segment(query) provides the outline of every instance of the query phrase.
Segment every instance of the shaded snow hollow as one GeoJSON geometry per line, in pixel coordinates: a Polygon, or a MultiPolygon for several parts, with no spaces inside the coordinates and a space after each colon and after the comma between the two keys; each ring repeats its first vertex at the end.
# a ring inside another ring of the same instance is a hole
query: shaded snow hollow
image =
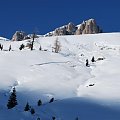
{"type": "Polygon", "coordinates": [[[52,48],[57,37],[44,37],[36,38],[34,45],[34,50],[32,51],[26,48],[20,52],[19,47],[22,43],[26,45],[29,40],[21,41],[0,41],[0,43],[4,45],[4,50],[0,52],[0,96],[1,100],[0,105],[0,120],[35,120],[39,115],[42,120],[51,120],[52,116],[56,116],[57,120],[75,120],[76,117],[80,118],[80,120],[120,120],[120,93],[119,95],[120,87],[120,33],[107,33],[105,34],[83,35],[65,36],[61,36],[57,38],[61,44],[61,52],[57,53],[52,52],[52,48]],[[13,86],[16,86],[18,103],[18,106],[11,110],[7,110],[6,106],[9,94],[13,86]],[[32,115],[28,112],[24,112],[24,107],[27,101],[31,106],[35,108],[36,114],[32,115]],[[40,98],[43,102],[45,104],[37,108],[37,102],[40,98]],[[51,104],[47,102],[53,97],[57,100],[51,104]],[[90,60],[89,61],[90,67],[86,67],[85,64],[86,59],[90,60]],[[91,59],[94,55],[96,62],[92,64],[91,59]],[[12,51],[7,51],[10,44],[12,47],[12,51]],[[40,44],[42,47],[42,51],[39,51],[40,44]],[[102,60],[96,60],[99,58],[105,58],[102,60]]]}

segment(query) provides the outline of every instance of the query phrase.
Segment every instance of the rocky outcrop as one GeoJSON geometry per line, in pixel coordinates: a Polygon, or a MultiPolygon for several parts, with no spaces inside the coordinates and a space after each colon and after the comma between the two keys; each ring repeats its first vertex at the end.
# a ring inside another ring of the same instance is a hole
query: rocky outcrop
{"type": "Polygon", "coordinates": [[[86,21],[83,21],[83,23],[79,25],[78,24],[78,28],[75,33],[76,35],[85,34],[94,34],[99,33],[102,31],[98,28],[100,27],[97,25],[95,20],[94,19],[90,19],[86,21]]]}
{"type": "MultiPolygon", "coordinates": [[[[16,31],[12,38],[12,41],[20,41],[28,39],[32,39],[33,38],[33,34],[31,34],[27,35],[25,32],[21,31],[16,31]]],[[[35,34],[34,37],[36,38],[40,37],[39,36],[35,34]]]]}
{"type": "Polygon", "coordinates": [[[55,29],[54,33],[51,35],[54,36],[52,35],[57,36],[66,35],[66,28],[64,26],[63,28],[59,28],[55,29]]]}
{"type": "Polygon", "coordinates": [[[52,35],[52,36],[56,36],[67,35],[73,35],[76,30],[76,28],[74,24],[73,23],[69,23],[69,24],[56,29],[55,30],[52,35]]]}
{"type": "Polygon", "coordinates": [[[44,36],[54,36],[69,35],[73,35],[88,34],[94,34],[102,32],[98,25],[97,25],[95,20],[94,19],[90,19],[86,21],[84,21],[79,25],[75,26],[73,23],[69,23],[69,24],[58,28],[54,30],[54,31],[47,34],[44,36]]]}
{"type": "Polygon", "coordinates": [[[66,27],[66,29],[68,33],[68,34],[73,35],[76,30],[76,26],[72,23],[70,22],[66,27]]]}
{"type": "Polygon", "coordinates": [[[16,31],[12,38],[12,41],[20,41],[24,40],[26,36],[25,32],[21,31],[16,31]]]}
{"type": "MultiPolygon", "coordinates": [[[[84,21],[80,24],[76,26],[77,25],[74,25],[71,21],[70,23],[66,25],[55,29],[55,30],[44,35],[42,36],[55,36],[70,35],[75,35],[88,34],[92,34],[101,33],[102,31],[98,25],[97,24],[95,20],[94,19],[91,19],[84,21]]],[[[13,35],[12,40],[15,41],[19,41],[27,39],[29,39],[33,38],[33,35],[33,34],[26,35],[25,32],[21,31],[15,31],[17,32],[13,35]]],[[[40,36],[36,35],[34,37],[37,38],[40,36]]]]}

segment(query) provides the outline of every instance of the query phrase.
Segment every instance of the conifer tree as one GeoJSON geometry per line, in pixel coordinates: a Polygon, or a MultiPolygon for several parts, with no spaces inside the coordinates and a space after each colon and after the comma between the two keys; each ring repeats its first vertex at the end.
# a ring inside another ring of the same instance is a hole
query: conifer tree
{"type": "Polygon", "coordinates": [[[25,45],[23,44],[21,44],[19,48],[20,50],[24,49],[25,45]]]}
{"type": "Polygon", "coordinates": [[[39,116],[36,120],[40,120],[39,116]]]}
{"type": "Polygon", "coordinates": [[[34,108],[31,108],[30,112],[32,113],[30,114],[34,114],[35,112],[34,108]]]}
{"type": "Polygon", "coordinates": [[[2,46],[0,43],[0,50],[2,46]]]}
{"type": "Polygon", "coordinates": [[[42,105],[42,101],[40,100],[38,100],[38,106],[41,106],[42,105]]]}
{"type": "Polygon", "coordinates": [[[41,45],[40,45],[39,49],[41,52],[42,48],[41,45]]]}
{"type": "Polygon", "coordinates": [[[94,55],[91,60],[93,62],[95,62],[94,55]]]}
{"type": "Polygon", "coordinates": [[[57,118],[53,116],[52,119],[53,120],[55,120],[57,118]]]}
{"type": "Polygon", "coordinates": [[[79,120],[79,118],[77,116],[75,120],[79,120]]]}
{"type": "Polygon", "coordinates": [[[30,109],[29,103],[27,101],[26,107],[25,105],[24,111],[29,111],[30,109]]]}
{"type": "Polygon", "coordinates": [[[18,104],[17,101],[16,95],[16,91],[15,87],[14,87],[12,92],[9,98],[7,105],[8,109],[10,109],[14,107],[18,104]]]}
{"type": "Polygon", "coordinates": [[[51,98],[49,102],[50,103],[52,103],[54,100],[54,98],[51,98]]]}
{"type": "Polygon", "coordinates": [[[86,61],[86,65],[88,68],[89,65],[88,58],[86,61]]]}
{"type": "Polygon", "coordinates": [[[3,49],[3,45],[2,44],[0,48],[2,52],[3,49]]]}

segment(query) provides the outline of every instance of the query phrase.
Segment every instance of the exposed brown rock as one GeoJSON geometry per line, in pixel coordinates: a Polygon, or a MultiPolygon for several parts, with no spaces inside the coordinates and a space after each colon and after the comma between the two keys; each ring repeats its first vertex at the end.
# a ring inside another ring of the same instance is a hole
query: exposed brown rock
{"type": "Polygon", "coordinates": [[[16,31],[12,38],[12,41],[19,41],[24,40],[25,36],[26,36],[25,32],[21,31],[16,31]]]}
{"type": "Polygon", "coordinates": [[[91,34],[100,33],[101,31],[96,23],[94,19],[90,19],[86,21],[79,25],[78,28],[75,33],[76,35],[83,34],[91,34]]]}
{"type": "Polygon", "coordinates": [[[67,25],[60,27],[54,30],[54,31],[47,34],[45,35],[48,36],[54,36],[69,35],[73,35],[88,34],[94,34],[99,33],[102,31],[98,28],[100,27],[97,25],[95,20],[94,19],[90,19],[86,21],[82,21],[84,22],[82,23],[81,24],[76,26],[72,23],[71,22],[67,25]]]}

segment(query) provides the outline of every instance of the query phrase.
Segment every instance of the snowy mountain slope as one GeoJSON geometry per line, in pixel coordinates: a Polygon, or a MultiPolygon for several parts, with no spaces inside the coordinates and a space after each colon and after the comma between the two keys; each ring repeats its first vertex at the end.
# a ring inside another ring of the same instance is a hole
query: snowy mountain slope
{"type": "Polygon", "coordinates": [[[0,40],[6,41],[10,40],[9,39],[2,37],[0,37],[0,40]]]}
{"type": "Polygon", "coordinates": [[[35,38],[34,49],[35,50],[31,51],[27,48],[21,51],[20,52],[19,47],[22,43],[26,45],[30,40],[22,41],[1,41],[0,43],[4,45],[4,50],[0,52],[0,82],[1,80],[0,89],[0,94],[2,103],[0,103],[1,112],[0,119],[4,120],[8,120],[8,115],[11,120],[35,120],[39,116],[44,120],[50,120],[52,116],[56,116],[60,120],[67,120],[65,119],[74,120],[77,115],[80,119],[85,120],[89,119],[96,120],[119,120],[120,118],[119,112],[120,102],[120,96],[119,92],[120,88],[120,80],[119,82],[120,74],[120,70],[119,66],[120,62],[120,33],[104,33],[106,34],[82,35],[67,36],[53,37],[45,37],[35,38]],[[9,93],[15,85],[17,92],[18,106],[12,110],[7,110],[6,105],[9,97],[9,93]],[[30,105],[34,107],[36,111],[35,115],[30,115],[30,113],[24,112],[24,108],[27,101],[30,105]],[[57,53],[52,52],[52,48],[57,37],[60,42],[61,46],[61,52],[57,53]],[[41,108],[37,107],[37,102],[40,98],[45,105],[41,106],[41,108]],[[57,101],[51,104],[48,103],[53,96],[57,101]],[[85,63],[87,58],[89,61],[90,67],[86,67],[85,63]],[[91,59],[94,55],[96,62],[92,64],[91,59]],[[12,51],[8,51],[10,44],[12,47],[12,51]],[[39,51],[40,44],[42,47],[42,51],[39,51]],[[96,60],[99,58],[105,58],[102,60],[96,60]],[[71,106],[72,109],[71,112],[69,111],[71,106]],[[10,116],[15,114],[17,116],[10,116]],[[86,97],[86,100],[82,99],[86,97]],[[94,101],[91,103],[92,99],[94,101]]]}

